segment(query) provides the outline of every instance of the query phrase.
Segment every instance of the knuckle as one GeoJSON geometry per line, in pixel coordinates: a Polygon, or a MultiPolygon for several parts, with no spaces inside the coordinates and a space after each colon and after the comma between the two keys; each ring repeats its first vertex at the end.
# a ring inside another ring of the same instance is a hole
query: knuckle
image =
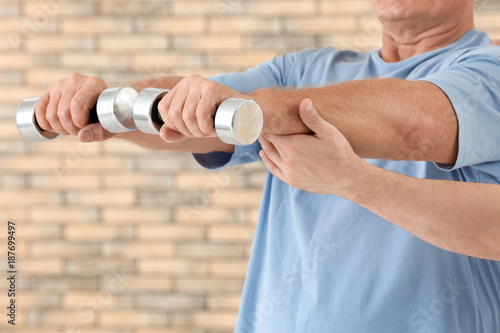
{"type": "Polygon", "coordinates": [[[68,78],[71,82],[75,82],[79,80],[84,76],[78,73],[72,73],[68,78]]]}
{"type": "Polygon", "coordinates": [[[182,116],[182,119],[186,122],[194,122],[192,121],[196,120],[196,116],[191,113],[187,112],[184,112],[182,116]]]}
{"type": "Polygon", "coordinates": [[[80,98],[74,97],[73,97],[70,103],[70,109],[73,111],[80,111],[83,107],[83,102],[80,98]]]}
{"type": "Polygon", "coordinates": [[[46,118],[48,122],[53,123],[59,120],[58,119],[58,118],[56,113],[54,112],[47,112],[46,117],[44,118],[46,118]]]}
{"type": "Polygon", "coordinates": [[[88,84],[93,85],[101,85],[104,81],[100,78],[96,76],[90,76],[92,77],[88,77],[87,80],[88,84]]]}

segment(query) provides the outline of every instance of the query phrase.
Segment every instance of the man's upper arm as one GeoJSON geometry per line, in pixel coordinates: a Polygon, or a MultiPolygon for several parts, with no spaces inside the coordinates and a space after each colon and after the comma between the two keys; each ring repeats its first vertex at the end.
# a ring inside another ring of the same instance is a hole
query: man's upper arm
{"type": "MultiPolygon", "coordinates": [[[[454,166],[439,165],[442,169],[450,170],[492,162],[500,161],[500,48],[496,47],[488,48],[479,48],[468,52],[460,57],[448,68],[425,77],[419,80],[431,82],[440,88],[448,97],[457,116],[459,126],[458,149],[458,157],[454,166]]],[[[500,169],[497,174],[500,176],[500,169]]]]}

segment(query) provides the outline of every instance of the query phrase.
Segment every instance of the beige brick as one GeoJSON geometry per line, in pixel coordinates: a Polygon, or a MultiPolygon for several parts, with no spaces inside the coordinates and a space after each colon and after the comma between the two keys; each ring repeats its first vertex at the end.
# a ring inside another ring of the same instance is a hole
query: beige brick
{"type": "Polygon", "coordinates": [[[26,40],[26,48],[29,52],[33,52],[52,53],[57,52],[80,51],[92,51],[95,47],[93,38],[85,36],[80,37],[68,36],[58,36],[38,35],[31,39],[26,40]]]}
{"type": "Polygon", "coordinates": [[[126,289],[128,292],[132,291],[147,292],[151,291],[158,292],[166,292],[172,290],[172,281],[169,277],[161,276],[151,276],[147,272],[146,276],[137,276],[127,284],[126,289]]]}
{"type": "Polygon", "coordinates": [[[194,36],[196,37],[184,36],[174,36],[174,44],[176,49],[183,50],[202,51],[200,50],[209,51],[230,51],[237,50],[241,49],[242,45],[242,38],[238,35],[234,35],[232,36],[206,36],[202,37],[194,36]]]}
{"type": "Polygon", "coordinates": [[[167,324],[167,316],[164,312],[156,310],[140,311],[142,310],[114,311],[108,311],[104,310],[100,316],[100,325],[111,325],[121,327],[151,326],[158,326],[167,324]]]}
{"type": "Polygon", "coordinates": [[[17,3],[12,3],[6,2],[8,3],[0,3],[0,13],[2,13],[2,16],[18,16],[20,12],[20,5],[17,3]]]}
{"type": "Polygon", "coordinates": [[[138,333],[182,333],[186,332],[185,330],[181,328],[177,329],[173,328],[148,328],[142,327],[144,328],[137,328],[139,329],[135,332],[138,333]]]}
{"type": "Polygon", "coordinates": [[[244,278],[246,274],[248,264],[248,260],[244,259],[246,260],[240,261],[218,261],[211,263],[211,271],[210,271],[213,276],[222,277],[233,277],[244,278]]]}
{"type": "Polygon", "coordinates": [[[234,311],[239,309],[241,301],[241,293],[236,293],[232,294],[224,294],[212,295],[207,298],[207,304],[208,309],[213,310],[232,310],[234,311]]]}
{"type": "Polygon", "coordinates": [[[225,226],[212,226],[208,228],[207,233],[208,239],[214,241],[237,242],[251,242],[254,236],[254,228],[245,227],[239,226],[235,227],[225,226]]]}
{"type": "Polygon", "coordinates": [[[210,22],[210,30],[214,33],[219,33],[223,34],[228,32],[251,33],[259,32],[262,33],[278,33],[280,30],[280,23],[278,19],[274,18],[270,18],[262,19],[264,18],[242,16],[240,17],[231,17],[213,18],[210,22]]]}
{"type": "Polygon", "coordinates": [[[130,295],[122,295],[124,294],[110,292],[105,294],[105,290],[101,290],[96,292],[84,291],[78,292],[74,291],[64,294],[61,298],[61,306],[69,308],[76,308],[86,306],[92,307],[94,309],[99,310],[105,308],[130,308],[132,304],[132,300],[130,295]]]}
{"type": "Polygon", "coordinates": [[[190,18],[180,18],[170,17],[168,18],[162,17],[158,18],[142,18],[137,21],[137,28],[139,32],[144,33],[153,32],[153,33],[176,34],[201,34],[204,32],[205,24],[204,20],[201,18],[194,19],[190,18]]]}
{"type": "MultiPolygon", "coordinates": [[[[0,169],[10,172],[39,172],[43,171],[47,172],[51,172],[54,170],[52,158],[36,156],[25,156],[21,156],[11,157],[7,159],[0,159],[0,169]]],[[[11,126],[1,126],[0,124],[0,128],[2,127],[6,130],[5,135],[10,131],[14,130],[11,126]]],[[[12,133],[13,136],[16,133],[12,133]]]]}
{"type": "Polygon", "coordinates": [[[279,52],[267,51],[248,51],[248,52],[232,54],[214,54],[209,57],[209,64],[216,66],[229,66],[235,68],[240,68],[244,71],[248,69],[264,62],[270,60],[279,55],[279,52]]]}
{"type": "Polygon", "coordinates": [[[180,294],[164,294],[150,295],[144,294],[139,296],[139,305],[141,308],[148,309],[179,310],[192,309],[204,309],[204,301],[203,297],[199,296],[186,295],[180,294]]]}
{"type": "Polygon", "coordinates": [[[88,34],[97,35],[105,33],[129,33],[131,30],[131,22],[127,19],[112,17],[94,17],[90,18],[73,18],[63,19],[60,24],[62,33],[74,35],[81,34],[90,35],[88,34]]]}
{"type": "Polygon", "coordinates": [[[325,18],[309,18],[291,19],[287,21],[286,27],[288,32],[299,34],[321,34],[337,32],[348,32],[352,31],[355,27],[355,22],[354,18],[337,18],[327,17],[325,18]]]}
{"type": "Polygon", "coordinates": [[[46,205],[59,202],[59,194],[57,193],[37,190],[38,191],[20,190],[10,189],[8,190],[0,189],[0,202],[5,205],[8,205],[13,207],[30,206],[37,205],[41,204],[46,205]]]}
{"type": "Polygon", "coordinates": [[[219,294],[217,293],[238,292],[242,292],[244,279],[215,279],[199,277],[200,278],[182,277],[178,278],[176,283],[178,291],[183,292],[209,292],[219,294]]]}
{"type": "Polygon", "coordinates": [[[103,176],[103,180],[105,188],[127,188],[131,187],[152,188],[165,189],[169,187],[171,182],[169,175],[162,175],[133,172],[119,171],[121,172],[114,172],[103,176]]]}
{"type": "MultiPolygon", "coordinates": [[[[56,325],[66,325],[69,323],[80,323],[80,325],[84,322],[81,313],[72,309],[54,309],[56,310],[34,311],[30,312],[29,317],[29,321],[31,325],[38,326],[49,326],[53,327],[56,325]]],[[[85,316],[85,324],[92,324],[96,322],[96,317],[90,319],[90,316],[85,316]]]]}
{"type": "Polygon", "coordinates": [[[73,69],[66,69],[44,68],[38,68],[27,71],[26,76],[26,82],[29,84],[44,84],[48,86],[50,83],[58,81],[62,79],[66,78],[76,71],[73,69]]]}
{"type": "Polygon", "coordinates": [[[32,207],[31,218],[34,223],[44,224],[51,223],[68,223],[97,222],[98,218],[98,213],[97,209],[93,208],[57,207],[32,207]]]}
{"type": "Polygon", "coordinates": [[[65,53],[61,54],[60,61],[62,66],[66,67],[79,68],[86,67],[94,69],[94,68],[121,69],[127,68],[128,64],[128,56],[121,54],[114,54],[112,55],[100,53],[93,53],[87,52],[85,53],[65,53]]]}
{"type": "Polygon", "coordinates": [[[203,243],[184,243],[179,245],[178,251],[181,256],[197,257],[202,258],[222,258],[243,257],[244,253],[244,248],[240,245],[219,244],[203,243]]]}
{"type": "Polygon", "coordinates": [[[232,222],[237,220],[237,216],[236,212],[226,209],[217,208],[209,207],[203,207],[201,210],[196,207],[185,205],[180,205],[174,208],[173,216],[175,220],[182,224],[188,225],[197,224],[210,224],[226,222],[232,222]]]}
{"type": "Polygon", "coordinates": [[[113,0],[106,1],[99,1],[98,5],[100,10],[100,14],[108,16],[108,15],[115,16],[119,15],[130,16],[144,16],[148,17],[155,16],[166,16],[168,13],[168,7],[169,3],[164,1],[150,0],[139,0],[126,2],[113,0]]]}
{"type": "Polygon", "coordinates": [[[149,50],[151,51],[166,50],[168,46],[167,40],[166,36],[159,35],[145,34],[140,35],[118,36],[103,36],[99,38],[99,42],[98,44],[99,50],[106,52],[112,52],[135,51],[139,50],[144,51],[149,50]]]}
{"type": "Polygon", "coordinates": [[[243,186],[243,180],[236,175],[225,170],[219,171],[203,171],[201,170],[197,172],[178,173],[175,177],[173,181],[174,186],[183,189],[191,189],[196,188],[210,196],[216,195],[216,194],[224,189],[239,186],[239,187],[243,186]]]}
{"type": "Polygon", "coordinates": [[[320,12],[324,14],[342,14],[346,15],[353,13],[368,13],[372,14],[373,10],[372,5],[370,1],[353,1],[325,0],[320,0],[320,12]]]}
{"type": "Polygon", "coordinates": [[[67,225],[63,233],[65,238],[72,241],[97,241],[119,239],[130,239],[132,236],[131,229],[122,227],[97,226],[97,225],[92,226],[76,225],[67,225]]]}
{"type": "Polygon", "coordinates": [[[106,257],[133,258],[140,260],[143,260],[143,258],[164,257],[168,257],[174,254],[174,244],[158,243],[149,243],[125,243],[113,244],[107,243],[102,245],[102,255],[106,257]]]}
{"type": "Polygon", "coordinates": [[[195,314],[195,323],[201,327],[207,329],[229,330],[233,330],[235,326],[237,317],[237,312],[233,311],[228,311],[224,312],[200,312],[195,314]]]}
{"type": "Polygon", "coordinates": [[[143,240],[163,239],[165,240],[169,239],[182,240],[200,240],[204,238],[204,228],[201,227],[189,226],[167,225],[165,226],[139,226],[137,231],[137,235],[138,239],[143,240]]]}
{"type": "Polygon", "coordinates": [[[281,16],[292,15],[302,15],[313,14],[315,10],[315,3],[308,1],[302,1],[298,0],[294,1],[280,1],[270,0],[268,1],[254,1],[249,3],[249,11],[251,15],[264,15],[275,16],[277,15],[281,16]]]}
{"type": "Polygon", "coordinates": [[[12,174],[3,174],[5,175],[0,175],[0,183],[3,188],[14,188],[19,189],[26,188],[28,183],[26,175],[12,174]]]}
{"type": "Polygon", "coordinates": [[[192,1],[173,1],[173,11],[175,16],[182,15],[215,15],[213,14],[222,15],[232,13],[241,13],[241,6],[227,6],[228,2],[224,0],[204,1],[194,0],[192,1]]]}
{"type": "Polygon", "coordinates": [[[21,239],[31,240],[35,239],[53,239],[60,238],[61,230],[60,226],[54,225],[46,225],[42,226],[36,225],[18,225],[18,237],[21,239]]]}
{"type": "Polygon", "coordinates": [[[94,2],[53,1],[46,1],[42,2],[34,1],[23,2],[23,13],[28,17],[33,18],[36,14],[41,16],[46,15],[51,18],[49,19],[54,19],[61,16],[65,17],[70,16],[79,16],[90,15],[94,14],[94,2]]]}
{"type": "Polygon", "coordinates": [[[132,65],[134,69],[145,69],[153,74],[159,69],[181,66],[184,67],[202,67],[202,54],[189,52],[188,54],[176,52],[160,53],[149,53],[138,53],[133,56],[132,61],[132,65]]]}
{"type": "Polygon", "coordinates": [[[139,273],[144,274],[154,274],[155,277],[158,274],[172,274],[179,275],[200,274],[204,274],[207,270],[207,266],[204,262],[196,261],[190,261],[178,259],[159,259],[151,260],[146,258],[139,262],[137,266],[139,273]]]}
{"type": "Polygon", "coordinates": [[[42,66],[51,66],[55,65],[55,57],[48,55],[39,55],[27,54],[11,53],[5,52],[0,55],[0,68],[6,68],[11,69],[15,68],[20,69],[37,67],[42,66]]]}
{"type": "Polygon", "coordinates": [[[24,260],[20,263],[23,275],[26,276],[36,275],[37,276],[49,276],[58,275],[62,274],[63,270],[63,262],[58,259],[56,260],[39,259],[35,260],[24,260]]]}
{"type": "Polygon", "coordinates": [[[0,139],[20,139],[20,135],[15,122],[9,121],[10,122],[2,121],[0,123],[0,139]]]}
{"type": "Polygon", "coordinates": [[[31,184],[33,188],[62,189],[66,188],[69,189],[97,189],[99,185],[99,176],[94,174],[83,174],[72,174],[61,177],[54,175],[34,175],[31,179],[31,184]]]}
{"type": "Polygon", "coordinates": [[[133,223],[142,224],[150,222],[164,222],[170,220],[170,211],[167,209],[136,208],[114,208],[106,209],[106,207],[103,211],[103,222],[112,224],[117,223],[133,223]]]}
{"type": "Polygon", "coordinates": [[[212,204],[225,206],[236,207],[257,206],[261,203],[262,190],[248,190],[244,191],[240,190],[227,190],[222,191],[213,197],[212,204]]]}
{"type": "MultiPolygon", "coordinates": [[[[31,97],[35,97],[41,95],[45,89],[15,85],[0,85],[0,89],[2,92],[1,101],[4,103],[10,103],[17,107],[21,101],[27,98],[31,97]]],[[[15,112],[16,109],[12,109],[12,112],[15,112]]]]}
{"type": "Polygon", "coordinates": [[[19,303],[22,304],[24,309],[26,310],[30,308],[45,307],[54,307],[60,305],[60,300],[58,295],[52,293],[44,292],[23,291],[15,298],[19,298],[19,303]]]}
{"type": "Polygon", "coordinates": [[[127,190],[115,190],[93,191],[72,191],[67,193],[67,199],[70,204],[89,205],[100,205],[104,206],[117,205],[121,206],[133,204],[135,200],[135,196],[131,188],[127,190]]]}
{"type": "Polygon", "coordinates": [[[67,243],[57,242],[41,242],[37,240],[37,242],[31,245],[31,253],[33,257],[40,257],[45,258],[50,257],[79,257],[90,256],[94,257],[99,254],[99,247],[95,244],[74,243],[74,242],[67,243]]]}

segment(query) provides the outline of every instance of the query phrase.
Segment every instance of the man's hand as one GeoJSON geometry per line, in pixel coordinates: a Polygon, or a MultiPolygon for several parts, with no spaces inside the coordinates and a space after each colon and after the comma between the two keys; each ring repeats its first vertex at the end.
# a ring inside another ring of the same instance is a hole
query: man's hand
{"type": "Polygon", "coordinates": [[[54,83],[48,88],[37,104],[35,110],[36,119],[41,128],[45,130],[58,133],[62,135],[78,135],[79,140],[83,142],[98,141],[105,140],[115,135],[105,130],[99,123],[91,124],[89,120],[89,112],[95,105],[101,92],[108,88],[107,84],[101,79],[97,77],[89,77],[79,74],[73,74],[67,78],[54,83]]]}
{"type": "Polygon", "coordinates": [[[310,99],[304,99],[300,106],[300,117],[303,122],[314,134],[279,135],[265,134],[260,139],[263,150],[259,153],[264,163],[271,173],[286,183],[294,187],[314,193],[325,194],[332,194],[342,196],[354,187],[356,176],[363,168],[366,163],[354,153],[352,148],[348,141],[336,127],[320,117],[310,99]]]}
{"type": "Polygon", "coordinates": [[[221,84],[216,83],[198,75],[191,75],[178,83],[159,103],[158,108],[161,116],[165,124],[162,128],[160,132],[161,137],[167,142],[176,142],[188,137],[203,138],[212,137],[216,137],[216,133],[213,118],[219,105],[228,98],[233,97],[250,99],[250,96],[244,95],[221,84]]]}

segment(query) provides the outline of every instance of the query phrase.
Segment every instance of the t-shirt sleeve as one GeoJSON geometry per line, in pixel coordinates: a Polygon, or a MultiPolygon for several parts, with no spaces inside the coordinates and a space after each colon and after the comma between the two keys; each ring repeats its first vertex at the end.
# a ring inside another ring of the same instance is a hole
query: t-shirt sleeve
{"type": "MultiPolygon", "coordinates": [[[[250,93],[259,89],[268,87],[283,88],[287,86],[289,72],[298,54],[285,54],[281,56],[265,62],[243,73],[238,73],[224,74],[209,78],[211,80],[217,82],[242,93],[250,93]]],[[[194,159],[203,167],[209,169],[215,169],[253,162],[257,161],[261,161],[259,154],[261,148],[260,143],[256,142],[248,146],[235,146],[235,153],[216,152],[205,154],[193,154],[194,159]]]]}
{"type": "Polygon", "coordinates": [[[438,164],[437,166],[444,170],[453,170],[470,166],[478,170],[490,173],[493,172],[492,176],[500,177],[500,47],[489,46],[475,49],[468,52],[459,57],[447,68],[420,79],[432,83],[438,87],[447,95],[453,106],[458,120],[459,128],[459,150],[457,160],[454,165],[446,165],[438,164]]]}

